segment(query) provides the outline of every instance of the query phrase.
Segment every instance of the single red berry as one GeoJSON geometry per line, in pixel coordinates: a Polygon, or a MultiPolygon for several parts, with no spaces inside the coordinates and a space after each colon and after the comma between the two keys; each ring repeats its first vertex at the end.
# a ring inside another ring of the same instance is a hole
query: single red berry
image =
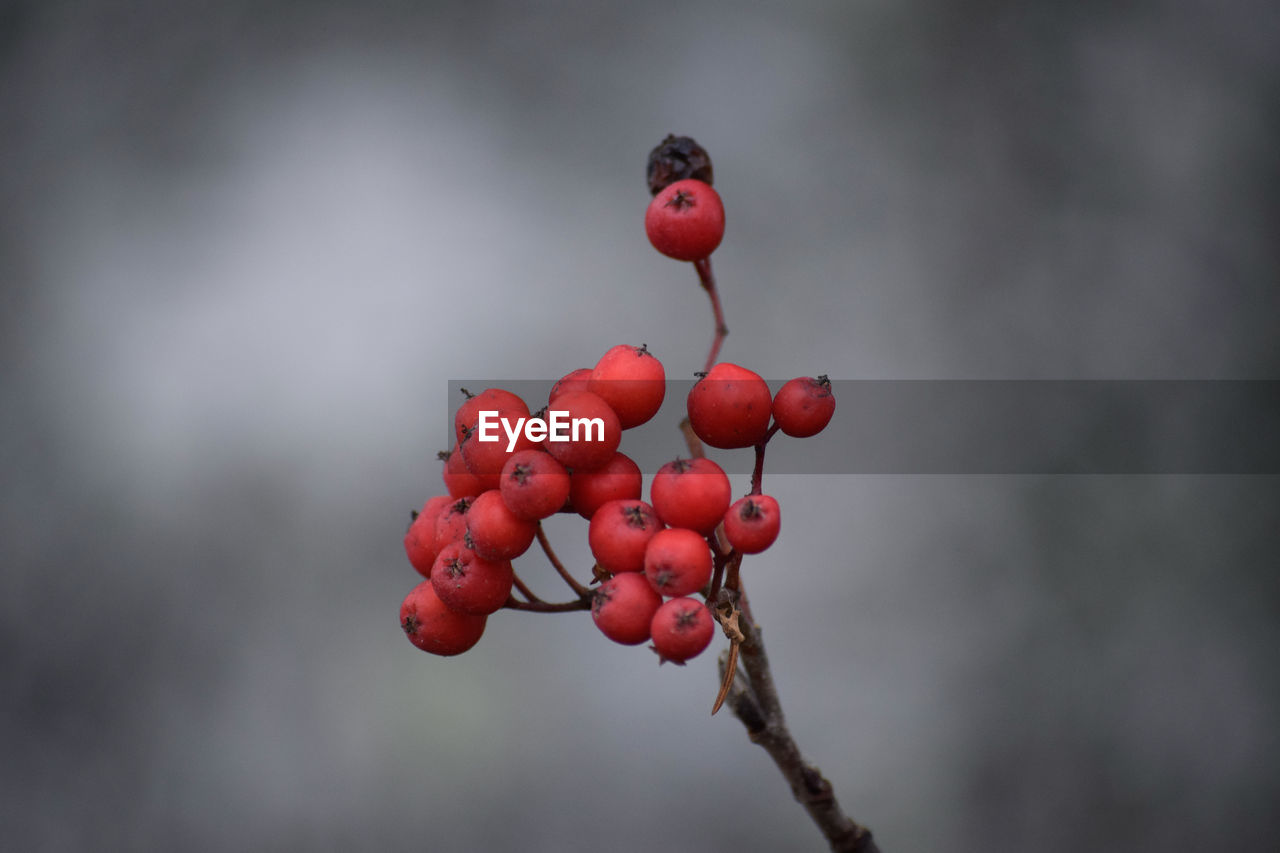
{"type": "Polygon", "coordinates": [[[436,518],[433,544],[436,555],[448,545],[462,540],[467,531],[467,515],[474,499],[470,498],[462,498],[442,508],[436,518]]]}
{"type": "Polygon", "coordinates": [[[739,499],[729,508],[724,517],[725,534],[730,544],[742,554],[759,554],[772,545],[780,532],[780,507],[775,499],[766,495],[754,495],[739,499]]]}
{"type": "Polygon", "coordinates": [[[548,427],[555,431],[559,422],[561,433],[568,440],[554,440],[550,434],[543,446],[561,464],[570,469],[595,470],[605,465],[611,460],[621,441],[621,427],[616,413],[598,395],[588,392],[568,392],[559,396],[553,406],[549,406],[547,417],[548,427]]]}
{"type": "Polygon", "coordinates": [[[658,412],[664,399],[666,386],[664,367],[644,346],[619,345],[610,349],[598,362],[592,371],[588,389],[602,398],[617,414],[622,429],[629,429],[647,422],[658,412]]]}
{"type": "Polygon", "coordinates": [[[592,603],[592,618],[597,627],[610,639],[622,644],[635,645],[642,643],[650,638],[650,627],[654,615],[662,604],[662,597],[653,590],[642,575],[633,573],[623,573],[604,581],[596,591],[592,603]]]}
{"type": "Polygon", "coordinates": [[[534,521],[548,517],[564,507],[570,493],[570,476],[563,466],[547,453],[539,449],[526,449],[514,453],[504,465],[500,480],[500,493],[508,508],[519,518],[534,521]]]}
{"type": "Polygon", "coordinates": [[[686,528],[705,534],[711,533],[720,522],[731,501],[732,492],[728,477],[719,465],[707,458],[678,459],[664,465],[655,473],[650,486],[651,502],[659,518],[668,526],[686,528]]]}
{"type": "Polygon", "coordinates": [[[453,501],[447,496],[435,496],[426,501],[421,511],[414,514],[403,541],[406,552],[410,562],[419,573],[428,578],[437,553],[435,546],[435,524],[440,512],[453,501]]]}
{"type": "Polygon", "coordinates": [[[448,454],[441,454],[444,462],[442,477],[446,489],[452,498],[473,497],[484,491],[485,487],[480,478],[468,471],[458,444],[456,442],[453,448],[448,454]]]}
{"type": "Polygon", "coordinates": [[[467,434],[478,426],[480,411],[496,411],[501,416],[510,418],[512,422],[518,417],[528,417],[530,413],[527,404],[517,395],[501,388],[489,388],[475,395],[470,395],[455,412],[454,422],[455,438],[460,444],[467,434]]]}
{"type": "Polygon", "coordinates": [[[714,634],[714,619],[705,605],[695,599],[687,597],[678,597],[665,602],[654,614],[650,628],[654,651],[658,654],[661,662],[669,662],[682,665],[688,660],[700,654],[708,647],[714,634]]]}
{"type": "Polygon", "coordinates": [[[593,368],[580,368],[572,371],[564,376],[553,385],[548,397],[548,404],[554,402],[560,395],[573,391],[587,391],[593,368]]]}
{"type": "Polygon", "coordinates": [[[722,362],[716,365],[692,387],[687,398],[687,409],[692,429],[701,440],[712,447],[726,449],[749,447],[763,440],[768,431],[773,397],[766,382],[756,373],[734,364],[722,362]]]}
{"type": "Polygon", "coordinates": [[[723,238],[725,221],[723,204],[718,194],[711,186],[696,179],[685,179],[670,184],[657,193],[648,206],[645,217],[646,232],[651,243],[662,254],[680,261],[695,261],[708,257],[718,246],[723,238]]]}
{"type": "Polygon", "coordinates": [[[606,465],[592,471],[578,470],[570,472],[570,490],[569,501],[574,510],[584,518],[590,519],[603,504],[611,500],[639,499],[642,494],[642,474],[639,467],[631,458],[617,451],[606,465]]]}
{"type": "Polygon", "coordinates": [[[519,518],[508,508],[497,489],[485,492],[476,498],[467,514],[467,533],[473,550],[482,557],[491,560],[511,560],[524,553],[531,545],[536,535],[537,522],[519,518]]]}
{"type": "Polygon", "coordinates": [[[455,542],[440,552],[430,573],[431,584],[438,597],[450,610],[475,615],[487,615],[500,610],[510,596],[514,575],[511,563],[506,560],[486,560],[460,542],[455,542]]]}
{"type": "Polygon", "coordinates": [[[713,569],[713,561],[709,545],[705,539],[695,531],[683,528],[673,528],[657,531],[647,544],[643,559],[644,571],[649,583],[658,593],[668,597],[689,595],[701,589],[710,581],[713,569]]]}
{"type": "Polygon", "coordinates": [[[483,634],[487,617],[460,613],[449,609],[437,596],[430,581],[423,581],[408,594],[400,607],[400,625],[409,640],[418,648],[436,655],[447,656],[461,654],[474,646],[483,634]]]}
{"type": "Polygon", "coordinates": [[[815,378],[801,377],[790,380],[780,388],[772,403],[773,418],[782,432],[792,437],[810,437],[822,431],[830,421],[835,411],[835,402],[829,379],[825,374],[815,378]]]}
{"type": "Polygon", "coordinates": [[[638,500],[615,500],[604,503],[592,517],[588,529],[588,543],[593,556],[601,568],[611,573],[641,572],[644,568],[645,548],[649,541],[663,526],[650,505],[638,500]]]}

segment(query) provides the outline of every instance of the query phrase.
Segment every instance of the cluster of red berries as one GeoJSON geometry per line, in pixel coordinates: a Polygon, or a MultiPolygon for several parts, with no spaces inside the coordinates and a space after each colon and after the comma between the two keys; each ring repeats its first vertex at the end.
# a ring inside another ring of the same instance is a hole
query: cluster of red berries
{"type": "MultiPolygon", "coordinates": [[[[543,537],[540,520],[558,512],[576,513],[589,521],[587,537],[599,586],[593,592],[581,587],[583,610],[589,604],[595,624],[610,639],[632,646],[650,641],[661,660],[680,663],[702,652],[711,642],[715,623],[707,604],[692,596],[708,592],[715,566],[734,555],[760,553],[774,542],[781,526],[778,502],[764,494],[752,494],[732,502],[730,481],[719,465],[707,458],[678,459],[662,466],[651,478],[649,502],[643,502],[640,466],[619,450],[622,431],[647,423],[661,407],[667,390],[664,367],[645,347],[619,345],[609,350],[593,368],[572,371],[552,386],[546,409],[531,418],[527,402],[509,391],[493,388],[467,398],[454,415],[455,446],[445,457],[443,479],[447,494],[428,499],[403,536],[410,563],[426,578],[407,595],[400,609],[400,624],[414,646],[437,655],[456,655],[476,645],[492,612],[517,603],[511,589],[520,588],[511,562],[543,537]],[[526,424],[493,441],[482,438],[482,420],[495,414],[506,423],[526,424]],[[559,412],[566,420],[596,425],[564,435],[547,435],[546,425],[559,412]]],[[[774,395],[759,375],[733,364],[719,363],[699,379],[686,398],[691,428],[705,444],[721,449],[762,445],[777,431],[800,437],[817,434],[831,420],[835,404],[827,377],[792,379],[774,395]]]]}

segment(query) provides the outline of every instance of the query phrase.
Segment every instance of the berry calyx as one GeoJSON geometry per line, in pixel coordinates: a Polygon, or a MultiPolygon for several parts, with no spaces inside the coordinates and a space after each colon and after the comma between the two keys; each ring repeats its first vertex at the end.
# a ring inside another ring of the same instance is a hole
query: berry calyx
{"type": "Polygon", "coordinates": [[[795,437],[810,437],[822,431],[830,421],[835,411],[835,402],[829,379],[825,374],[816,378],[800,377],[790,380],[781,387],[772,402],[772,415],[780,430],[787,435],[795,437]]]}
{"type": "Polygon", "coordinates": [[[430,581],[422,581],[404,599],[400,608],[400,625],[410,642],[423,651],[442,656],[458,655],[470,649],[478,642],[484,631],[487,617],[460,613],[449,609],[437,596],[430,581]]]}
{"type": "Polygon", "coordinates": [[[727,449],[750,447],[763,440],[768,431],[773,398],[766,382],[757,374],[736,364],[722,362],[717,364],[691,388],[687,398],[687,410],[692,429],[703,442],[715,448],[727,449]]]}
{"type": "Polygon", "coordinates": [[[731,506],[724,516],[724,530],[729,543],[742,554],[759,554],[772,545],[780,532],[780,508],[776,499],[766,495],[752,495],[740,499],[731,506]]]}
{"type": "Polygon", "coordinates": [[[593,622],[610,640],[626,645],[638,645],[650,639],[650,630],[653,617],[662,604],[662,597],[653,590],[642,575],[631,573],[624,573],[604,581],[595,593],[591,609],[593,622]]]}
{"type": "Polygon", "coordinates": [[[649,540],[644,553],[643,564],[646,577],[655,591],[666,597],[687,596],[701,589],[710,581],[713,569],[713,561],[709,545],[705,539],[695,531],[683,528],[674,528],[659,531],[649,540]]]}
{"type": "Polygon", "coordinates": [[[676,459],[663,465],[655,474],[650,485],[651,502],[659,518],[668,526],[691,529],[705,535],[711,533],[720,522],[731,501],[732,491],[728,477],[719,465],[707,458],[676,459]]]}
{"type": "Polygon", "coordinates": [[[654,651],[659,655],[660,663],[670,662],[682,665],[688,660],[700,654],[708,647],[714,634],[714,619],[705,605],[695,599],[687,597],[678,597],[666,602],[654,613],[650,628],[654,651]]]}
{"type": "Polygon", "coordinates": [[[718,194],[710,185],[694,178],[673,182],[656,194],[648,206],[645,217],[645,229],[651,244],[661,253],[679,261],[697,261],[707,257],[717,248],[723,238],[725,222],[723,204],[718,194]]]}

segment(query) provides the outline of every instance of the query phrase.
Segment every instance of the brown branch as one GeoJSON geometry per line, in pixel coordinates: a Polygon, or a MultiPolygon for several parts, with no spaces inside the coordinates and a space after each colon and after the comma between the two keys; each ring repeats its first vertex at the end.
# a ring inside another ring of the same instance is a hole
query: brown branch
{"type": "Polygon", "coordinates": [[[542,599],[532,592],[530,588],[525,584],[519,576],[513,572],[513,586],[531,603],[542,603],[542,599]]]}
{"type": "Polygon", "coordinates": [[[564,566],[552,548],[540,522],[536,526],[536,537],[544,553],[558,573],[579,597],[587,596],[591,594],[590,590],[575,580],[564,566]]]}
{"type": "Polygon", "coordinates": [[[738,617],[738,626],[744,638],[739,646],[741,666],[727,697],[729,707],[747,729],[750,739],[766,750],[789,784],[796,799],[803,806],[829,843],[831,850],[846,853],[880,853],[869,829],[857,823],[845,814],[837,801],[831,785],[818,768],[805,762],[786,724],[772,675],[760,630],[749,616],[745,592],[740,592],[742,611],[738,617]]]}

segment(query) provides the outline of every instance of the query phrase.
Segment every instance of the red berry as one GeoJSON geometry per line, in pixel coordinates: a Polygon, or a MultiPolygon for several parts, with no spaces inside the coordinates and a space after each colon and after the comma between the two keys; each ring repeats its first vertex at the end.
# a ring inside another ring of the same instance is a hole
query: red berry
{"type": "Polygon", "coordinates": [[[527,405],[517,394],[498,388],[490,388],[468,398],[456,411],[454,420],[455,438],[460,444],[464,439],[466,434],[477,427],[480,411],[496,411],[501,416],[510,418],[513,424],[516,417],[528,417],[530,413],[527,405]]]}
{"type": "Polygon", "coordinates": [[[641,572],[644,568],[645,549],[649,541],[663,526],[650,505],[638,500],[615,500],[604,503],[592,517],[588,529],[588,544],[593,555],[600,567],[611,573],[641,572]]]}
{"type": "Polygon", "coordinates": [[[668,597],[689,595],[701,589],[710,581],[713,569],[713,561],[709,545],[697,532],[683,528],[672,528],[656,532],[646,546],[643,561],[645,574],[651,586],[659,593],[668,597]]]}
{"type": "Polygon", "coordinates": [[[731,501],[731,488],[729,480],[723,469],[709,458],[678,459],[663,465],[653,477],[650,488],[651,502],[659,518],[670,527],[683,527],[705,534],[711,533],[720,522],[731,501]]]}
{"type": "Polygon", "coordinates": [[[654,651],[659,655],[660,661],[681,664],[703,652],[709,645],[714,634],[714,620],[706,606],[693,598],[678,597],[664,603],[654,615],[650,628],[654,651]]]}
{"type": "Polygon", "coordinates": [[[722,362],[716,365],[692,387],[687,398],[687,409],[692,429],[701,440],[712,447],[724,449],[750,447],[761,441],[768,431],[772,402],[772,395],[766,382],[756,373],[734,364],[722,362]]]}
{"type": "Polygon", "coordinates": [[[554,406],[549,407],[547,418],[550,427],[553,423],[553,419],[559,417],[569,441],[553,441],[549,435],[544,448],[566,468],[592,470],[602,467],[611,460],[621,441],[621,427],[616,413],[598,395],[588,392],[566,392],[558,397],[554,406]],[[575,421],[578,428],[576,440],[569,425],[575,421]]]}
{"type": "Polygon", "coordinates": [[[660,408],[664,398],[666,385],[664,367],[644,346],[617,345],[606,352],[592,371],[588,389],[602,398],[617,414],[622,429],[634,428],[650,420],[660,408]]]}
{"type": "Polygon", "coordinates": [[[491,560],[511,560],[524,553],[531,545],[536,535],[537,522],[519,518],[508,508],[497,489],[485,492],[476,498],[467,514],[467,531],[473,550],[482,557],[491,560]]]}
{"type": "Polygon", "coordinates": [[[500,480],[500,493],[508,508],[519,518],[534,521],[548,517],[564,507],[570,493],[570,476],[563,466],[540,448],[517,451],[508,459],[503,468],[500,480]]]}
{"type": "Polygon", "coordinates": [[[642,643],[650,638],[650,627],[654,615],[662,604],[662,598],[650,586],[642,575],[625,572],[603,582],[595,593],[592,604],[592,618],[597,627],[610,639],[622,644],[635,645],[642,643]]]}
{"type": "Polygon", "coordinates": [[[597,469],[591,471],[577,470],[570,473],[570,503],[575,511],[588,520],[606,502],[617,499],[639,499],[642,494],[642,476],[639,466],[625,454],[617,451],[609,462],[597,469]]]}
{"type": "Polygon", "coordinates": [[[722,241],[725,221],[723,205],[718,194],[711,186],[696,179],[685,179],[668,185],[656,194],[648,206],[645,217],[646,232],[651,243],[662,254],[680,261],[695,261],[708,257],[722,241]]]}
{"type": "Polygon", "coordinates": [[[466,497],[474,497],[486,489],[480,478],[468,471],[458,444],[456,442],[453,449],[446,455],[442,476],[446,489],[451,497],[457,498],[466,497]]]}
{"type": "Polygon", "coordinates": [[[553,385],[548,397],[548,404],[552,403],[562,394],[573,391],[587,391],[593,368],[580,368],[572,371],[564,376],[553,385]]]}
{"type": "Polygon", "coordinates": [[[729,508],[724,517],[725,534],[730,544],[742,554],[759,554],[772,545],[780,532],[780,509],[776,499],[766,495],[754,495],[739,499],[729,508]]]}
{"type": "Polygon", "coordinates": [[[809,437],[822,431],[830,421],[834,413],[835,403],[829,379],[825,375],[814,378],[801,377],[790,380],[780,388],[772,403],[773,418],[782,432],[792,437],[809,437]]]}
{"type": "Polygon", "coordinates": [[[430,581],[423,581],[408,594],[400,607],[400,624],[408,639],[418,648],[436,655],[449,656],[460,654],[473,647],[483,634],[487,617],[458,613],[446,607],[436,594],[430,581]]]}
{"type": "Polygon", "coordinates": [[[510,596],[514,575],[511,563],[505,560],[486,561],[462,543],[456,542],[441,550],[430,573],[431,584],[438,597],[450,610],[475,615],[487,615],[500,610],[510,596]]]}
{"type": "Polygon", "coordinates": [[[473,498],[462,498],[442,508],[436,518],[433,545],[437,554],[447,546],[456,541],[461,541],[467,532],[467,515],[473,502],[473,498]]]}
{"type": "Polygon", "coordinates": [[[437,552],[435,545],[435,524],[440,512],[452,502],[448,496],[435,496],[426,501],[421,511],[415,514],[403,540],[407,556],[416,570],[425,577],[429,577],[431,567],[435,560],[437,552]]]}

